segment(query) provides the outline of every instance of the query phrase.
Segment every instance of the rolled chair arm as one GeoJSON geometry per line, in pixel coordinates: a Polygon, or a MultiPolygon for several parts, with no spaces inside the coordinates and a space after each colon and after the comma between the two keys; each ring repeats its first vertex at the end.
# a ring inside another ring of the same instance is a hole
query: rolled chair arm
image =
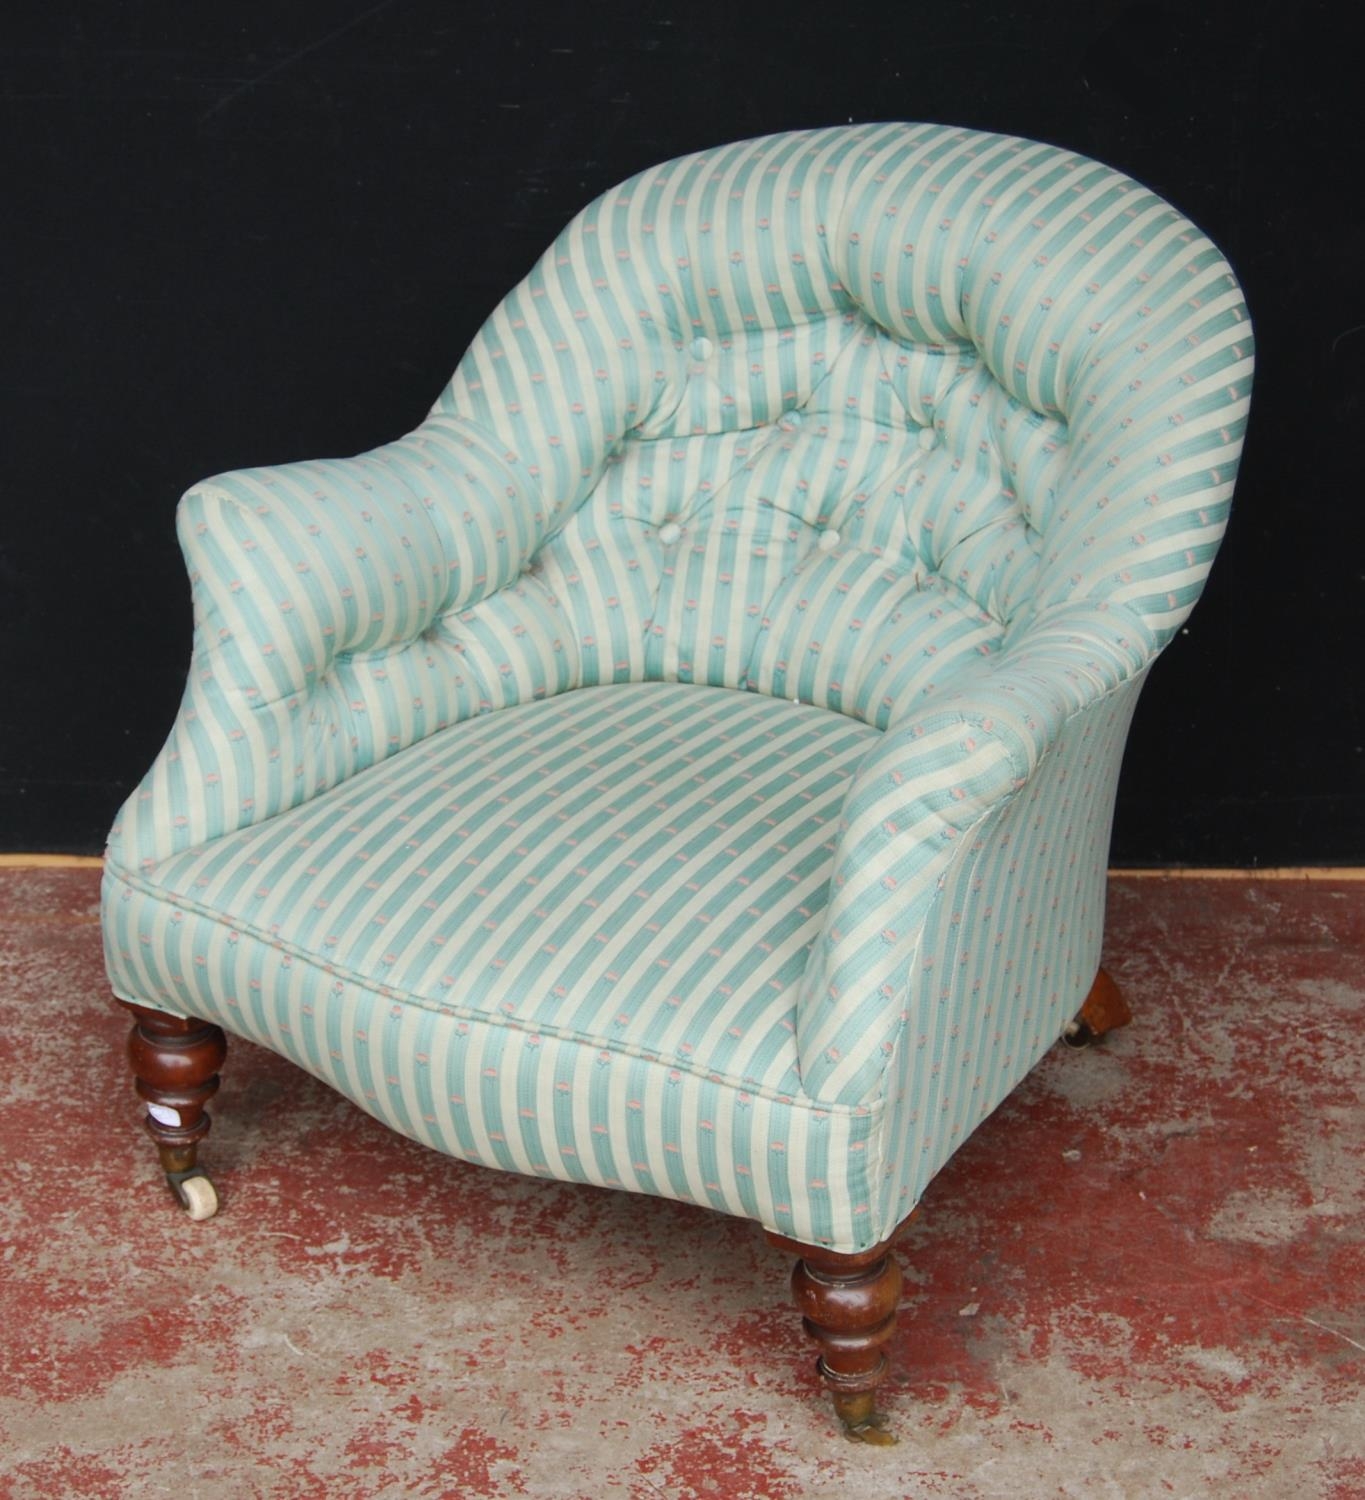
{"type": "Polygon", "coordinates": [[[192,585],[195,630],[190,672],[179,714],[161,754],[117,818],[109,843],[110,860],[135,868],[280,813],[478,707],[482,694],[452,671],[450,643],[426,638],[435,621],[489,595],[515,577],[541,540],[547,523],[538,487],[523,465],[477,423],[440,413],[403,439],[356,457],[249,469],[220,475],[189,490],[178,510],[178,531],[192,585]]]}
{"type": "Polygon", "coordinates": [[[178,530],[194,590],[195,620],[204,650],[218,653],[233,674],[231,685],[256,706],[309,688],[339,654],[384,650],[417,637],[441,614],[477,601],[512,579],[539,542],[543,523],[535,489],[513,469],[514,457],[497,452],[496,440],[468,421],[434,417],[407,437],[356,457],[249,469],[218,476],[189,490],[179,509],[178,530]]]}
{"type": "Polygon", "coordinates": [[[804,1089],[816,1098],[848,1104],[875,1096],[901,1028],[906,984],[932,905],[956,862],[970,857],[975,832],[1030,784],[1064,726],[1143,671],[1156,651],[1152,633],[1137,616],[1120,606],[1087,601],[1038,616],[1008,649],[923,705],[921,713],[891,728],[861,764],[844,804],[824,925],[811,953],[798,1002],[797,1034],[804,1089]]]}

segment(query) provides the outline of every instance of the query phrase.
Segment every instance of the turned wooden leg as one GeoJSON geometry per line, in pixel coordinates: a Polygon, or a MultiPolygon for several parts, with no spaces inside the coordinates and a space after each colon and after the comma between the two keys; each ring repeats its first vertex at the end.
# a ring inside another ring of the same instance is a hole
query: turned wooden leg
{"type": "Polygon", "coordinates": [[[1106,970],[1100,968],[1089,993],[1079,1013],[1066,1029],[1064,1037],[1068,1044],[1077,1047],[1090,1045],[1109,1032],[1130,1024],[1132,1014],[1118,986],[1106,970]]]}
{"type": "Polygon", "coordinates": [[[849,1437],[879,1445],[896,1441],[876,1407],[876,1391],[890,1369],[885,1347],[894,1333],[902,1279],[889,1241],[860,1254],[841,1254],[792,1241],[768,1232],[767,1239],[776,1247],[799,1256],[791,1282],[796,1305],[803,1314],[805,1331],[820,1347],[817,1370],[832,1396],[834,1407],[849,1437]]]}
{"type": "Polygon", "coordinates": [[[219,1088],[218,1071],[226,1055],[226,1039],[219,1026],[192,1019],[183,1019],[121,1001],[135,1018],[127,1046],[138,1093],[147,1104],[146,1129],[156,1143],[169,1186],[194,1219],[207,1219],[217,1210],[217,1198],[208,1176],[197,1166],[197,1148],[212,1124],[204,1106],[219,1088]]]}

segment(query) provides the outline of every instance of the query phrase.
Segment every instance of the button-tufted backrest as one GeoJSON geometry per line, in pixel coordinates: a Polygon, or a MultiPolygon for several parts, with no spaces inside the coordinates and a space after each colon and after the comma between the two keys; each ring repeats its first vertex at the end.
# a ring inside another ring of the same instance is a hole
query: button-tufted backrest
{"type": "Polygon", "coordinates": [[[195,661],[172,736],[111,832],[111,857],[140,865],[284,810],[438,730],[476,713],[583,685],[667,677],[800,698],[888,727],[964,667],[1020,642],[1040,615],[1087,600],[1141,615],[1156,649],[1192,608],[1223,530],[1248,403],[1253,351],[1241,295],[1220,253],[1183,216],[1126,177],[1053,146],[939,126],[890,124],[779,135],[696,155],[644,172],[586,209],[489,319],[427,420],[409,436],[352,459],[288,464],[216,476],[186,494],[178,525],[195,592],[195,661]]]}
{"type": "Polygon", "coordinates": [[[436,631],[505,702],[574,685],[661,677],[754,689],[825,705],[885,726],[972,656],[992,653],[1037,610],[1077,597],[1123,598],[1164,637],[1191,607],[1221,532],[1240,427],[1225,386],[1250,351],[1239,291],[1218,251],[1172,208],[1118,173],[1048,145],[936,126],[880,125],[780,135],[690,157],[641,174],[584,211],[487,323],[428,422],[503,448],[492,482],[533,497],[540,538],[528,567],[500,591],[497,568],[458,584],[436,631]]]}

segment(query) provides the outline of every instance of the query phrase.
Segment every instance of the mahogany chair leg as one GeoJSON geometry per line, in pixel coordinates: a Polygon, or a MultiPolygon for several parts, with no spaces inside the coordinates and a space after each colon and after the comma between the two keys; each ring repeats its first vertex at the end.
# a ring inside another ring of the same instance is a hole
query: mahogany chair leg
{"type": "Polygon", "coordinates": [[[184,1019],[122,1001],[135,1018],[127,1044],[138,1095],[148,1104],[144,1125],[157,1146],[167,1183],[194,1220],[208,1219],[217,1209],[217,1197],[210,1179],[197,1164],[197,1148],[212,1124],[204,1106],[219,1088],[219,1071],[226,1054],[226,1038],[219,1026],[193,1019],[184,1019]]]}
{"type": "Polygon", "coordinates": [[[1063,1037],[1069,1045],[1079,1048],[1092,1044],[1109,1032],[1130,1024],[1132,1014],[1117,984],[1104,968],[1100,968],[1080,1012],[1067,1027],[1063,1037]]]}
{"type": "Polygon", "coordinates": [[[885,1347],[894,1333],[902,1282],[900,1269],[891,1251],[892,1240],[859,1254],[842,1254],[807,1245],[767,1232],[769,1243],[799,1257],[790,1282],[797,1307],[802,1313],[805,1332],[819,1344],[818,1372],[832,1396],[834,1407],[849,1438],[881,1445],[895,1443],[884,1416],[876,1408],[876,1391],[890,1369],[885,1347]]]}

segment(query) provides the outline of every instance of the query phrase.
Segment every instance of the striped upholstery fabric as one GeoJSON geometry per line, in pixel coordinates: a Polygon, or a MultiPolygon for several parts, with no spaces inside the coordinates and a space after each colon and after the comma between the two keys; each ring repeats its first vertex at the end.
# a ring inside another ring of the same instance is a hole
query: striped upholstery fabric
{"type": "Polygon", "coordinates": [[[171,858],[147,876],[109,874],[108,928],[139,995],[162,1009],[206,1017],[288,1055],[400,1130],[462,1157],[494,1166],[678,1196],[827,1237],[851,1207],[826,1184],[865,1175],[869,1110],[819,1104],[802,1094],[793,999],[826,899],[841,799],[874,730],[846,717],[762,696],[670,684],[634,684],[572,692],[458,725],[283,816],[171,858]]]}
{"type": "Polygon", "coordinates": [[[110,976],[119,995],[215,1020],[282,1049],[396,1127],[469,1160],[689,1197],[844,1250],[875,1244],[910,1208],[932,1174],[1056,1037],[1084,994],[1098,959],[1108,827],[1125,729],[1142,676],[1193,606],[1225,524],[1250,393],[1251,333],[1238,287],[1218,250],[1171,207],[1118,173],[1048,145],[936,126],[876,125],[780,135],[691,156],[642,174],[585,209],[489,320],[420,429],[361,457],[223,474],[185,496],[179,528],[193,583],[197,640],[184,702],[166,746],[110,834],[105,925],[110,976]]]}

